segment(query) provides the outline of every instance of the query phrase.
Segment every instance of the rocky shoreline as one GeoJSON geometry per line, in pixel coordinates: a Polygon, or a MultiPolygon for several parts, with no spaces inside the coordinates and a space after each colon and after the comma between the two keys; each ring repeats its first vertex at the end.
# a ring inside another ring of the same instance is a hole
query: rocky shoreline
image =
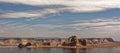
{"type": "Polygon", "coordinates": [[[110,43],[105,45],[100,45],[92,46],[94,45],[90,46],[39,46],[39,47],[31,45],[29,46],[19,47],[19,45],[17,46],[0,46],[0,48],[120,48],[120,43],[110,43]]]}
{"type": "Polygon", "coordinates": [[[26,38],[18,38],[20,39],[12,38],[4,39],[0,39],[0,47],[12,47],[27,48],[120,48],[120,43],[119,42],[115,42],[112,38],[79,38],[76,36],[72,36],[66,39],[40,39],[26,38]]]}

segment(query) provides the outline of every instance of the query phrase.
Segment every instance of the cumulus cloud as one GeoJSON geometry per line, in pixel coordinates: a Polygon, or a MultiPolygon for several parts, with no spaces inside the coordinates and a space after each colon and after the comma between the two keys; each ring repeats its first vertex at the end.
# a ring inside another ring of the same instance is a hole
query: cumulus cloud
{"type": "Polygon", "coordinates": [[[99,0],[101,1],[97,0],[42,0],[44,1],[38,0],[0,0],[0,2],[4,2],[9,3],[19,4],[30,5],[35,6],[48,5],[62,5],[67,7],[65,8],[73,12],[92,12],[90,11],[94,12],[92,11],[98,11],[105,10],[111,8],[120,8],[120,1],[118,0],[99,0]]]}

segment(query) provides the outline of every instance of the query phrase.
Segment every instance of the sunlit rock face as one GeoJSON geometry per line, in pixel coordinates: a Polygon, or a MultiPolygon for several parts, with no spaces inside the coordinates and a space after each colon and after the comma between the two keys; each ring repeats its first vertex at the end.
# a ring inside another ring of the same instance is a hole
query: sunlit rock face
{"type": "Polygon", "coordinates": [[[79,41],[77,36],[72,36],[68,38],[67,43],[68,45],[73,46],[79,46],[79,44],[80,46],[79,41]]]}
{"type": "Polygon", "coordinates": [[[76,36],[72,36],[68,38],[65,42],[64,44],[63,42],[63,46],[89,46],[98,45],[107,44],[111,42],[113,42],[115,41],[111,38],[79,38],[76,36]]]}
{"type": "Polygon", "coordinates": [[[21,44],[26,45],[28,42],[28,40],[24,38],[22,39],[21,40],[21,44]]]}

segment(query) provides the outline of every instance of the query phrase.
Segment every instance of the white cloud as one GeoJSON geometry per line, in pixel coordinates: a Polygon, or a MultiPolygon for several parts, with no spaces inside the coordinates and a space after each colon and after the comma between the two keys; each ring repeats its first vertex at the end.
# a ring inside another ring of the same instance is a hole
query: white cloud
{"type": "Polygon", "coordinates": [[[38,18],[38,17],[42,18],[46,15],[49,14],[53,14],[58,13],[58,10],[52,9],[46,9],[42,10],[39,10],[31,11],[19,12],[9,11],[2,14],[0,14],[0,18],[24,18],[22,17],[29,18],[38,18]]]}
{"type": "Polygon", "coordinates": [[[35,24],[37,25],[33,25],[29,27],[38,27],[51,29],[60,28],[64,27],[62,26],[64,25],[59,25],[49,24],[35,24]]]}
{"type": "MultiPolygon", "coordinates": [[[[33,26],[29,25],[27,27],[27,25],[23,27],[16,26],[8,24],[2,25],[0,25],[1,30],[0,31],[1,35],[0,36],[3,37],[12,37],[10,36],[15,37],[68,37],[72,35],[76,35],[81,38],[101,37],[110,37],[116,39],[114,40],[120,40],[119,38],[120,38],[119,34],[120,36],[119,30],[120,32],[120,19],[118,18],[110,18],[108,19],[102,19],[86,20],[82,20],[82,21],[80,20],[74,21],[74,24],[58,25],[52,24],[43,24],[31,25],[33,26]],[[73,30],[70,30],[71,29],[73,30]]],[[[8,22],[2,21],[0,23],[6,23],[8,22]]]]}
{"type": "Polygon", "coordinates": [[[111,18],[109,19],[100,19],[86,20],[78,20],[80,21],[76,20],[78,21],[74,21],[73,20],[74,24],[71,24],[63,26],[63,27],[68,28],[73,28],[77,30],[82,30],[91,29],[95,30],[93,29],[103,29],[104,30],[109,28],[110,29],[120,30],[117,28],[120,28],[120,19],[118,18],[111,18]]]}
{"type": "MultiPolygon", "coordinates": [[[[2,35],[5,36],[20,36],[25,37],[23,36],[29,37],[29,34],[32,38],[33,37],[49,36],[47,37],[51,36],[53,37],[55,35],[63,35],[64,38],[66,36],[69,31],[70,33],[69,32],[70,36],[72,34],[80,34],[80,38],[81,36],[84,37],[97,37],[95,36],[100,37],[114,37],[114,35],[118,36],[114,38],[116,38],[120,39],[119,38],[118,35],[120,35],[119,30],[120,32],[120,19],[118,18],[116,19],[99,19],[91,20],[87,20],[73,21],[75,22],[74,24],[58,25],[43,24],[43,25],[41,24],[37,26],[38,25],[34,25],[32,28],[28,28],[31,26],[26,26],[26,25],[23,27],[13,26],[15,25],[18,25],[22,23],[15,23],[8,25],[10,24],[6,25],[8,24],[6,23],[10,23],[5,21],[0,21],[0,27],[1,31],[0,32],[2,32],[1,37],[2,35]],[[75,29],[76,30],[67,31],[63,28],[71,29],[75,29]],[[57,29],[59,30],[55,30],[51,31],[51,29],[57,29]],[[63,32],[64,34],[64,35],[62,34],[63,32]],[[74,31],[77,30],[79,31],[74,31]],[[10,25],[14,25],[12,26],[10,25]],[[64,29],[61,29],[62,28],[64,29]],[[110,36],[107,36],[108,35],[110,36]]],[[[113,8],[120,8],[120,0],[0,0],[0,2],[10,3],[17,4],[21,4],[35,6],[44,6],[48,5],[46,6],[53,5],[58,5],[58,6],[59,7],[59,5],[63,6],[65,7],[63,7],[57,8],[46,8],[42,10],[37,10],[31,11],[29,10],[24,12],[8,11],[4,11],[0,10],[4,14],[0,14],[0,18],[19,18],[23,17],[28,18],[32,18],[32,19],[40,17],[40,18],[44,18],[45,15],[50,14],[54,14],[58,13],[62,11],[77,12],[92,12],[101,11],[113,8]]]]}
{"type": "Polygon", "coordinates": [[[76,20],[78,21],[74,21],[73,20],[74,24],[64,25],[63,28],[66,28],[71,29],[71,28],[75,30],[76,30],[76,34],[81,34],[78,36],[82,37],[86,37],[84,38],[88,37],[86,38],[91,37],[109,37],[115,39],[113,40],[120,40],[119,38],[120,38],[119,34],[120,36],[119,30],[120,32],[120,18],[118,17],[119,18],[115,18],[101,19],[87,20],[78,20],[80,21],[76,20]]]}
{"type": "Polygon", "coordinates": [[[4,30],[0,30],[0,33],[4,33],[5,31],[4,30]]]}
{"type": "Polygon", "coordinates": [[[58,5],[58,7],[60,8],[54,7],[56,8],[47,8],[47,7],[42,10],[38,10],[30,11],[30,10],[23,12],[8,11],[3,11],[2,10],[3,14],[0,14],[0,18],[21,18],[22,17],[34,19],[35,18],[39,18],[37,17],[43,18],[45,15],[50,14],[54,14],[58,13],[62,11],[67,11],[76,13],[76,12],[80,13],[78,12],[92,12],[101,11],[113,8],[120,8],[120,1],[118,0],[108,0],[110,1],[106,0],[99,0],[101,1],[97,0],[51,0],[53,1],[49,0],[0,0],[0,2],[3,2],[17,4],[22,4],[26,5],[39,6],[37,7],[41,6],[45,6],[48,5],[46,6],[53,5],[58,5]],[[59,7],[60,6],[65,6],[63,7],[59,7]]]}
{"type": "Polygon", "coordinates": [[[7,25],[7,24],[6,25],[0,25],[1,30],[0,30],[0,37],[61,37],[59,35],[61,35],[64,36],[67,33],[65,30],[58,30],[56,31],[56,30],[51,30],[57,27],[61,27],[59,25],[52,25],[52,24],[50,25],[50,24],[38,24],[38,25],[33,25],[33,26],[25,26],[25,27],[14,26],[14,25],[7,25]],[[64,35],[61,34],[64,34],[64,35]],[[58,35],[58,34],[60,34],[58,35]]]}
{"type": "Polygon", "coordinates": [[[1,26],[11,22],[11,21],[0,20],[0,24],[1,26]]]}
{"type": "Polygon", "coordinates": [[[92,12],[90,11],[94,12],[92,11],[98,11],[105,10],[111,8],[120,8],[120,0],[99,0],[101,1],[97,0],[0,0],[0,2],[4,2],[18,4],[22,4],[35,6],[48,5],[60,5],[67,6],[65,8],[73,12],[92,12]]]}

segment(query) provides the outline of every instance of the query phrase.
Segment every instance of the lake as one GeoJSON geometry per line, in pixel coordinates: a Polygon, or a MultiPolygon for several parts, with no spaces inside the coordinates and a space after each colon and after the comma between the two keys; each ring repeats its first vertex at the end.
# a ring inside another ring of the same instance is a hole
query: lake
{"type": "Polygon", "coordinates": [[[85,49],[70,49],[56,48],[38,48],[34,49],[26,48],[0,48],[0,53],[120,53],[120,48],[99,48],[85,49]]]}

